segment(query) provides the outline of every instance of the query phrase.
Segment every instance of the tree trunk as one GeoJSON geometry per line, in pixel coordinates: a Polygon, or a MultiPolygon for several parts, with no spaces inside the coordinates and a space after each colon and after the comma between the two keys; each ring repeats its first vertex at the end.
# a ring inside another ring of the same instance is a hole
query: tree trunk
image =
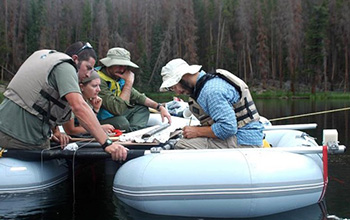
{"type": "Polygon", "coordinates": [[[246,56],[246,52],[245,45],[242,52],[243,54],[242,58],[243,56],[243,65],[244,77],[244,81],[247,82],[247,71],[246,56]]]}
{"type": "Polygon", "coordinates": [[[218,14],[219,19],[218,23],[217,40],[216,54],[215,69],[217,69],[219,65],[219,55],[221,51],[220,52],[221,48],[221,39],[220,41],[221,37],[221,28],[224,28],[221,26],[222,14],[222,2],[220,2],[219,11],[219,16],[218,14]]]}
{"type": "Polygon", "coordinates": [[[337,51],[335,47],[333,48],[332,61],[332,70],[330,82],[331,83],[330,87],[331,86],[330,90],[333,91],[334,91],[334,81],[336,69],[337,52],[337,51]]]}
{"type": "Polygon", "coordinates": [[[276,78],[276,59],[274,51],[275,50],[274,43],[275,43],[274,40],[273,29],[271,24],[271,33],[270,37],[271,35],[270,45],[271,61],[271,76],[273,80],[276,78]]]}
{"type": "Polygon", "coordinates": [[[250,52],[249,45],[247,45],[247,55],[249,70],[249,78],[250,80],[253,76],[253,68],[251,58],[250,52]]]}
{"type": "Polygon", "coordinates": [[[349,81],[348,70],[348,46],[349,45],[345,44],[344,52],[345,62],[345,70],[344,75],[345,73],[344,81],[345,79],[344,88],[344,92],[347,92],[348,88],[349,81]]]}
{"type": "Polygon", "coordinates": [[[283,87],[283,59],[282,48],[281,43],[279,43],[278,50],[278,63],[279,79],[279,84],[281,90],[283,87]]]}
{"type": "Polygon", "coordinates": [[[324,84],[324,92],[327,92],[328,90],[327,85],[328,81],[327,72],[327,56],[325,46],[323,49],[323,68],[324,84]]]}

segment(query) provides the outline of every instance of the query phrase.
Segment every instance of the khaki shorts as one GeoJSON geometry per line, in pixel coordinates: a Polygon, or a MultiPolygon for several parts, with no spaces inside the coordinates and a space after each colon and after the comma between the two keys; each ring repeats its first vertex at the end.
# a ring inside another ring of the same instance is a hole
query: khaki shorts
{"type": "Polygon", "coordinates": [[[259,147],[261,146],[240,145],[237,144],[237,140],[236,136],[232,136],[232,137],[222,140],[218,138],[208,138],[204,137],[188,139],[184,138],[179,140],[175,145],[175,149],[218,149],[239,148],[250,148],[259,147]]]}

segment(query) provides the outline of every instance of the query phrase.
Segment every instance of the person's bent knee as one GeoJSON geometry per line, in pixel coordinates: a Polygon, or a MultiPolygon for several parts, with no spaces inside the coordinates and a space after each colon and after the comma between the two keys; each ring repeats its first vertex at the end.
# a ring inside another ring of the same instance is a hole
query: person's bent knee
{"type": "Polygon", "coordinates": [[[192,149],[208,149],[208,143],[207,138],[194,138],[190,139],[185,138],[181,139],[176,143],[175,148],[176,149],[178,150],[183,149],[187,150],[192,149]]]}

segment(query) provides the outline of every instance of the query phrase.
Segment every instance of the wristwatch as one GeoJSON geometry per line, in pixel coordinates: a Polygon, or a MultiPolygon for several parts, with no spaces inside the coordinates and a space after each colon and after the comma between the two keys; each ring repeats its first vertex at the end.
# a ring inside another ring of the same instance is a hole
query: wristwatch
{"type": "Polygon", "coordinates": [[[100,146],[105,150],[105,148],[113,144],[113,141],[112,140],[108,138],[103,145],[100,146]]]}
{"type": "Polygon", "coordinates": [[[159,102],[156,108],[157,111],[160,111],[160,107],[163,105],[160,103],[159,102]]]}

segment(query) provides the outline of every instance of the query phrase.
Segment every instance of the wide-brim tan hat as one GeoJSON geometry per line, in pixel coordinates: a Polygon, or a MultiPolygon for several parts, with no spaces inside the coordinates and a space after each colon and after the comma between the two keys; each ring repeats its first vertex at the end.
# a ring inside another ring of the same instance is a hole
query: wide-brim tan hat
{"type": "Polygon", "coordinates": [[[200,71],[200,70],[202,66],[200,65],[189,65],[187,62],[180,58],[177,58],[170,61],[162,68],[161,73],[162,78],[163,82],[159,90],[162,92],[168,91],[168,88],[173,86],[177,84],[185,74],[194,74],[200,71]]]}
{"type": "Polygon", "coordinates": [[[108,54],[107,52],[107,57],[100,59],[100,61],[104,66],[108,67],[116,65],[124,66],[128,66],[136,68],[139,68],[139,66],[132,62],[131,63],[130,52],[123,48],[115,47],[117,48],[113,48],[109,49],[108,54]]]}

